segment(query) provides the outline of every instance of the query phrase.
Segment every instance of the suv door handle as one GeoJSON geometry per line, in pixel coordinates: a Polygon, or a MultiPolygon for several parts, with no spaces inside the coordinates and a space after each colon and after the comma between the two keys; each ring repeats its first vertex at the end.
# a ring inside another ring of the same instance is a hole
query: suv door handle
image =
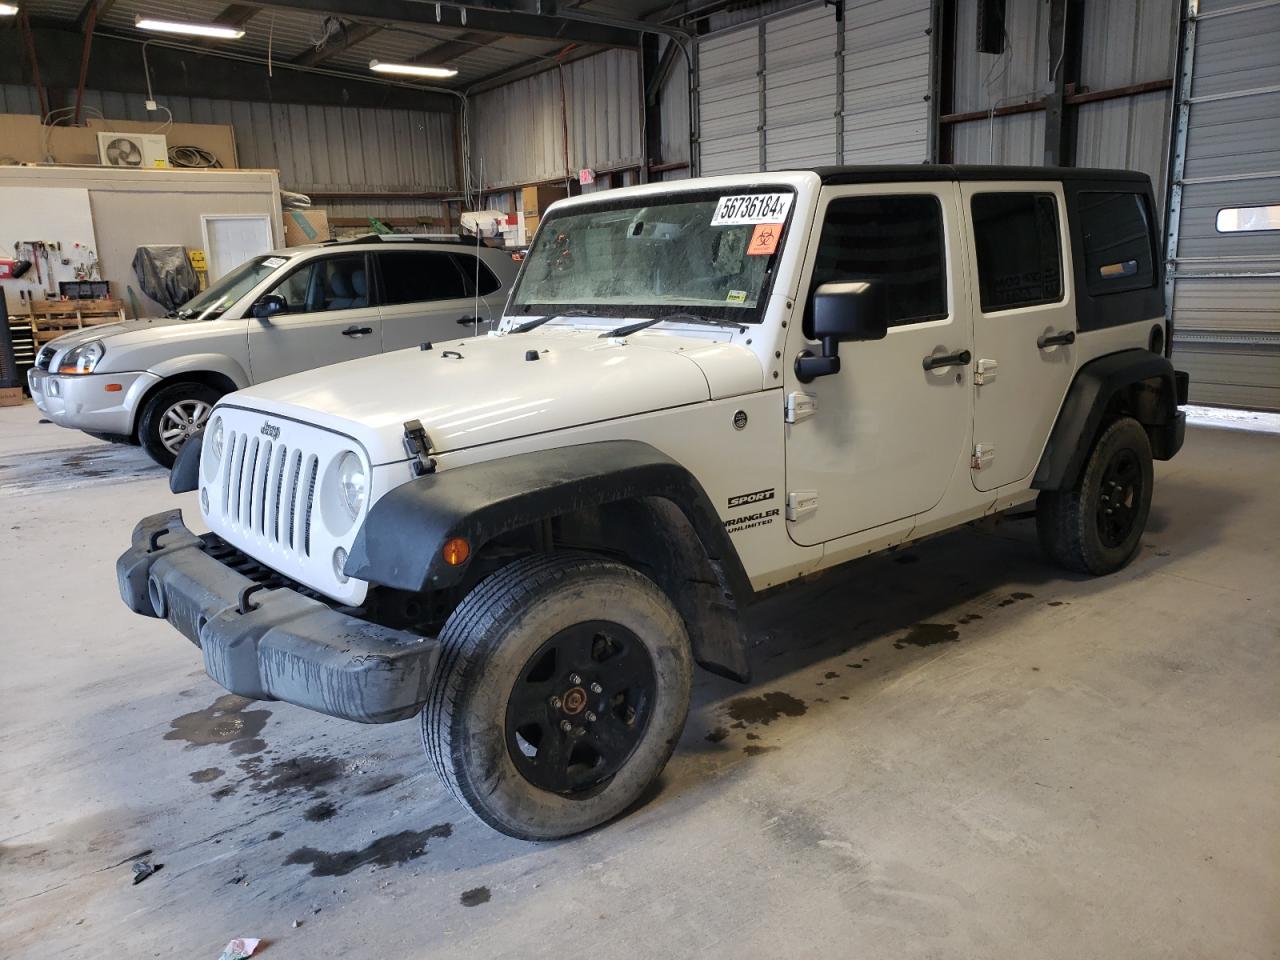
{"type": "Polygon", "coordinates": [[[460,325],[474,325],[478,320],[472,315],[466,315],[459,318],[456,322],[460,325]]]}
{"type": "Polygon", "coordinates": [[[353,338],[357,338],[374,333],[372,327],[360,327],[352,326],[342,331],[342,335],[353,338]]]}
{"type": "Polygon", "coordinates": [[[1037,339],[1037,344],[1040,349],[1044,349],[1051,346],[1062,345],[1069,345],[1075,343],[1076,335],[1074,331],[1065,331],[1063,332],[1043,335],[1037,339]]]}
{"type": "Polygon", "coordinates": [[[943,367],[957,365],[968,365],[971,361],[971,353],[967,349],[954,353],[936,356],[932,355],[923,358],[923,368],[927,371],[943,367]]]}

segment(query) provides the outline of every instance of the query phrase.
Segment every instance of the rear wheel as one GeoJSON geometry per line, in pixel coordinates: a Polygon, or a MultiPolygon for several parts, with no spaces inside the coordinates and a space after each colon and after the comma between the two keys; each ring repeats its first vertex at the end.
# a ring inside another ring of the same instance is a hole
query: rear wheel
{"type": "Polygon", "coordinates": [[[204,428],[214,405],[222,394],[213,388],[201,383],[183,382],[164,387],[148,400],[139,421],[138,439],[149,455],[162,466],[171,467],[181,446],[192,436],[204,428]]]}
{"type": "Polygon", "coordinates": [[[1153,470],[1150,442],[1144,428],[1133,418],[1120,418],[1105,429],[1092,450],[1080,480],[1072,490],[1041,492],[1037,502],[1037,526],[1041,546],[1052,559],[1071,570],[1097,575],[1113,572],[1124,566],[1137,551],[1148,516],[1152,494],[1153,470]]]}
{"type": "Polygon", "coordinates": [[[523,839],[548,840],[576,834],[610,820],[631,806],[663,769],[681,733],[688,710],[692,672],[688,638],[681,618],[655,583],[625,565],[578,555],[537,556],[515,562],[479,584],[452,614],[441,636],[441,659],[422,718],[425,749],[445,785],[476,817],[503,833],[523,839]]]}

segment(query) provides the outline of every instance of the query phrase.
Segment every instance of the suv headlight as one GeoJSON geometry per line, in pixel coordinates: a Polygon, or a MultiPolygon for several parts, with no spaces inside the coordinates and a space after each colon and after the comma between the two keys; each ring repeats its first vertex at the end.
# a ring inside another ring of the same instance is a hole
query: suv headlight
{"type": "Polygon", "coordinates": [[[206,475],[211,478],[216,476],[224,451],[224,428],[222,418],[215,416],[205,433],[201,456],[201,461],[205,468],[206,475]]]}
{"type": "Polygon", "coordinates": [[[360,458],[352,451],[346,451],[339,462],[337,474],[340,498],[353,520],[359,517],[366,500],[368,485],[368,478],[360,458]]]}
{"type": "Polygon", "coordinates": [[[62,374],[82,375],[92,373],[105,354],[105,348],[101,340],[95,340],[80,345],[74,348],[63,357],[59,364],[57,373],[62,374]]]}

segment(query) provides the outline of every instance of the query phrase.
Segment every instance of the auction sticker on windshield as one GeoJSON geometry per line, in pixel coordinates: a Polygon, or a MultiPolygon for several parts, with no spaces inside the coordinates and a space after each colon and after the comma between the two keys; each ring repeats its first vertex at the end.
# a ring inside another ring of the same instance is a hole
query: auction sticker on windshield
{"type": "Polygon", "coordinates": [[[279,257],[271,257],[263,261],[263,266],[272,269],[281,266],[287,262],[287,258],[279,257]]]}
{"type": "Polygon", "coordinates": [[[769,193],[725,196],[720,198],[711,222],[711,226],[726,226],[763,223],[781,223],[785,220],[792,201],[793,193],[769,193]]]}

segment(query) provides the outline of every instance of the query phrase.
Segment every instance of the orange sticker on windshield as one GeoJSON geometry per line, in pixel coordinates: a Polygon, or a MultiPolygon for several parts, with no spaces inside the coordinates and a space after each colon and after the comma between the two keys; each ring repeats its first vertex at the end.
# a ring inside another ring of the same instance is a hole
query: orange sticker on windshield
{"type": "Polygon", "coordinates": [[[760,223],[755,226],[746,252],[750,255],[770,255],[775,252],[784,226],[779,223],[760,223]]]}

